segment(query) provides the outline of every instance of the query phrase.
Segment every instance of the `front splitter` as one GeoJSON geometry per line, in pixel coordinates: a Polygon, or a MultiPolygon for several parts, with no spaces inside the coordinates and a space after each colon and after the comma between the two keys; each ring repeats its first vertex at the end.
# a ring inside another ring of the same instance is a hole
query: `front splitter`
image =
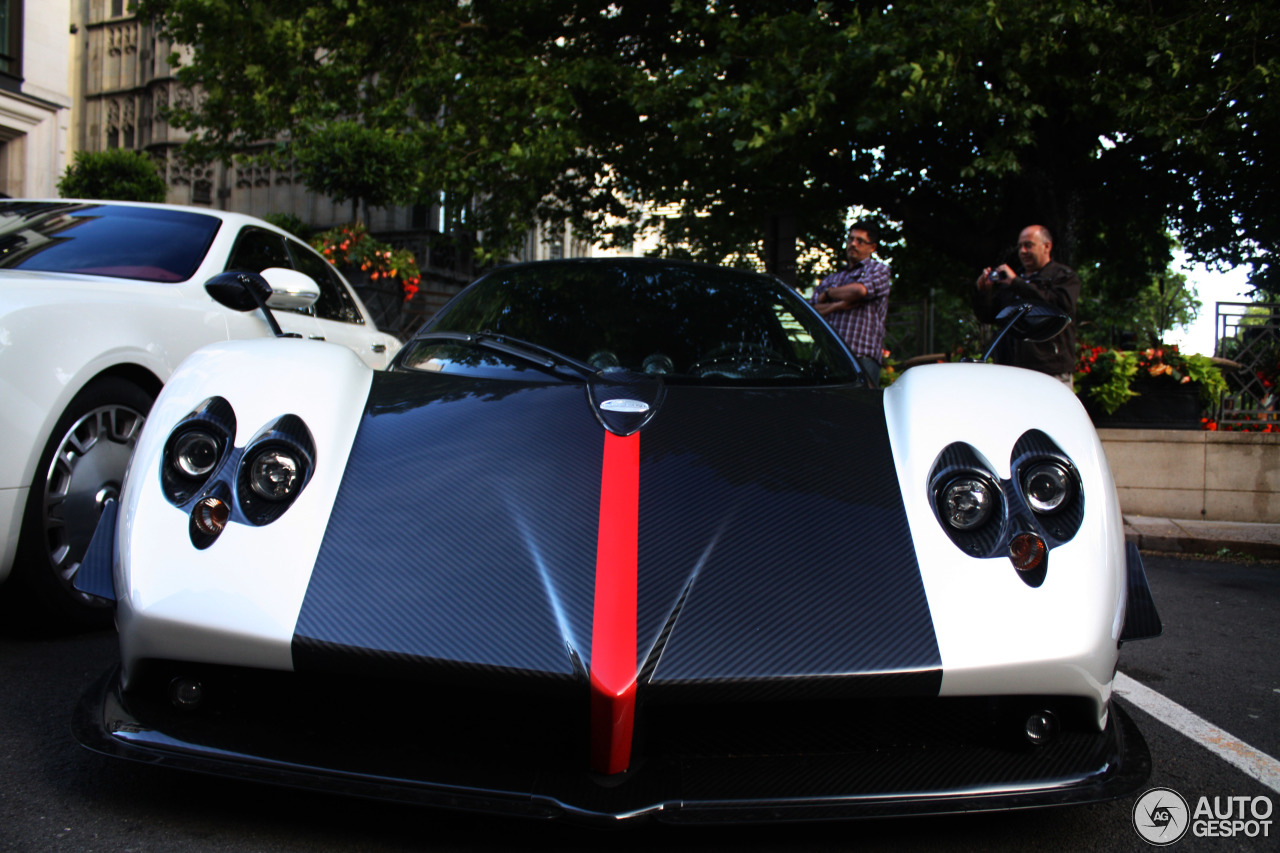
{"type": "Polygon", "coordinates": [[[104,674],[83,696],[72,719],[74,736],[87,748],[106,755],[159,766],[299,788],[452,809],[544,819],[560,817],[609,824],[639,819],[685,823],[740,823],[836,820],[1022,809],[1104,801],[1135,792],[1151,773],[1151,759],[1146,743],[1130,718],[1113,702],[1108,726],[1102,733],[1065,732],[1047,746],[1015,748],[1003,743],[940,741],[849,751],[834,743],[831,751],[796,753],[716,753],[716,749],[684,746],[665,753],[653,752],[623,776],[602,779],[586,771],[576,756],[546,753],[544,763],[525,754],[508,762],[491,752],[473,755],[457,748],[458,733],[428,728],[366,742],[358,725],[316,727],[299,720],[297,742],[288,743],[287,726],[261,731],[252,720],[223,716],[206,724],[199,715],[173,713],[121,691],[118,668],[104,674]],[[328,729],[330,739],[315,736],[328,729]]]}

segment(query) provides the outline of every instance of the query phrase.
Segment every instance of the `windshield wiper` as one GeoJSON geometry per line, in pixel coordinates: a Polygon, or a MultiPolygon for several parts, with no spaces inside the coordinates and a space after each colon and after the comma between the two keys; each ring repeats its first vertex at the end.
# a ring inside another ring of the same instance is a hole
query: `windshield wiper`
{"type": "Polygon", "coordinates": [[[545,346],[507,335],[486,330],[478,333],[469,333],[445,331],[430,332],[419,336],[422,340],[443,339],[478,346],[518,358],[546,370],[568,367],[585,378],[599,373],[598,368],[545,346]]]}

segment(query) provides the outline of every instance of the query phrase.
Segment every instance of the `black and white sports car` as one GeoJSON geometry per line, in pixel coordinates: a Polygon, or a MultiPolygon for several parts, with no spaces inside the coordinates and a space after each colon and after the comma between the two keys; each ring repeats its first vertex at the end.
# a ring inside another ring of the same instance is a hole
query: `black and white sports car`
{"type": "Polygon", "coordinates": [[[80,578],[89,592],[116,600],[122,662],[87,694],[75,717],[80,741],[103,753],[174,767],[444,806],[537,816],[686,821],[792,820],[1029,807],[1105,799],[1131,792],[1150,772],[1146,744],[1111,696],[1120,643],[1160,632],[1138,552],[1126,546],[1114,487],[1096,432],[1073,394],[1050,376],[980,363],[915,366],[884,392],[867,388],[850,354],[806,302],[773,278],[713,267],[629,259],[551,262],[501,268],[471,285],[404,347],[387,372],[374,372],[345,348],[299,339],[231,341],[202,348],[173,373],[147,419],[119,504],[106,512],[80,578]]]}

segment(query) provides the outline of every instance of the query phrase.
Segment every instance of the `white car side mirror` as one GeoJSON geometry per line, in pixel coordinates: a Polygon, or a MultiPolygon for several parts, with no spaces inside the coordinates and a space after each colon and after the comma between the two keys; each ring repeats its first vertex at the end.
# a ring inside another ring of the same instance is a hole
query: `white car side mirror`
{"type": "Polygon", "coordinates": [[[261,275],[271,287],[272,293],[267,300],[267,305],[272,308],[289,309],[305,308],[314,304],[319,298],[319,287],[311,277],[292,269],[274,267],[261,270],[261,275]]]}

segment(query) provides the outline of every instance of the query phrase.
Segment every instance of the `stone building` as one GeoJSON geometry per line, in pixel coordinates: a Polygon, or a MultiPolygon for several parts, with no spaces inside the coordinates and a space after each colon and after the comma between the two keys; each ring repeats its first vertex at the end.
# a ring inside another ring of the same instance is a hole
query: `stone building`
{"type": "Polygon", "coordinates": [[[57,197],[56,182],[67,166],[70,141],[68,137],[72,110],[66,38],[71,18],[65,0],[0,0],[0,193],[12,197],[57,197]]]}

